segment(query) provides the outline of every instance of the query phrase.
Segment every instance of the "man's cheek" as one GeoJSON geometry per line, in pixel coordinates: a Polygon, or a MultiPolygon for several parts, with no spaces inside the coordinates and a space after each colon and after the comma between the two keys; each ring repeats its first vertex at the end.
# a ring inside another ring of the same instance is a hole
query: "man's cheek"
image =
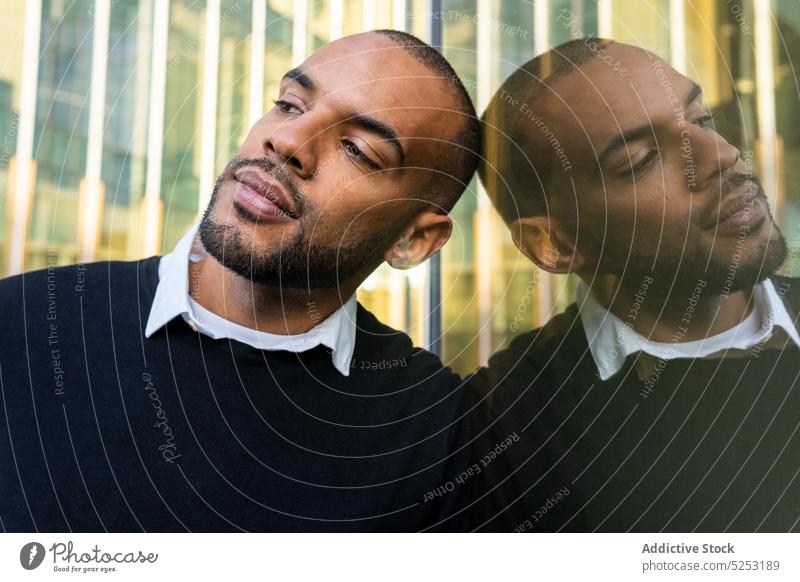
{"type": "Polygon", "coordinates": [[[310,238],[338,243],[345,243],[359,238],[370,221],[371,212],[349,201],[345,204],[343,200],[335,200],[320,209],[319,213],[312,217],[307,217],[309,221],[307,226],[310,238]]]}

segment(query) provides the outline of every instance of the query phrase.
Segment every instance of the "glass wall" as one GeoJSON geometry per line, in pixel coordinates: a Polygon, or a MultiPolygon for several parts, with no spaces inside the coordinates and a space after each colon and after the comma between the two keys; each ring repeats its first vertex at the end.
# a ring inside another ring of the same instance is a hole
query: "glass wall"
{"type": "MultiPolygon", "coordinates": [[[[737,146],[762,177],[792,251],[786,272],[800,275],[800,88],[795,71],[800,59],[800,4],[795,0],[543,0],[510,2],[491,0],[30,0],[0,0],[3,57],[0,61],[0,272],[7,274],[76,261],[137,258],[168,251],[204,208],[215,178],[261,113],[270,106],[283,73],[329,40],[372,28],[400,28],[429,40],[433,32],[441,33],[442,51],[462,77],[479,110],[513,69],[539,52],[578,36],[599,35],[647,47],[701,84],[718,130],[737,146]]],[[[363,285],[358,298],[388,324],[408,331],[418,345],[434,344],[432,314],[441,314],[441,355],[458,372],[469,372],[516,334],[538,326],[573,300],[574,280],[541,272],[519,254],[475,179],[451,214],[456,227],[435,271],[427,265],[401,272],[382,265],[363,285]],[[436,272],[441,280],[439,297],[428,292],[436,272]]]]}
{"type": "Polygon", "coordinates": [[[33,153],[36,164],[26,252],[26,268],[40,268],[45,266],[55,252],[57,263],[75,262],[79,256],[78,208],[81,188],[86,166],[88,138],[88,101],[92,67],[93,22],[90,15],[93,11],[92,0],[79,0],[69,3],[52,0],[43,0],[42,9],[33,153]]]}
{"type": "Polygon", "coordinates": [[[790,244],[792,250],[788,267],[788,271],[796,275],[800,272],[800,126],[797,122],[800,117],[800,88],[795,67],[800,65],[800,4],[789,0],[778,0],[775,6],[774,25],[769,27],[773,33],[771,40],[771,52],[774,56],[774,100],[776,133],[775,138],[775,146],[777,153],[778,192],[780,197],[780,220],[784,234],[790,244]]]}
{"type": "Polygon", "coordinates": [[[102,155],[102,179],[105,189],[100,238],[96,258],[123,259],[137,255],[141,242],[139,238],[139,221],[147,171],[146,144],[149,101],[149,60],[152,35],[153,5],[146,0],[140,0],[116,6],[110,11],[107,77],[102,155]]]}

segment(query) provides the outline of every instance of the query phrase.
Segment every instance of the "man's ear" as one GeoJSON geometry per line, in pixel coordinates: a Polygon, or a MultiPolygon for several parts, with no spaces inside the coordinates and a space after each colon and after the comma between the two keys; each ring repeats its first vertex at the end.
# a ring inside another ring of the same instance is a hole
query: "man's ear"
{"type": "Polygon", "coordinates": [[[450,237],[452,230],[452,222],[449,217],[431,210],[426,210],[415,217],[392,247],[384,255],[386,261],[394,268],[403,269],[411,268],[421,263],[440,250],[450,237]]]}
{"type": "Polygon", "coordinates": [[[583,265],[582,257],[572,244],[565,244],[569,239],[557,224],[552,217],[540,215],[516,219],[509,225],[514,244],[530,259],[542,269],[552,273],[563,274],[579,270],[583,265]]]}

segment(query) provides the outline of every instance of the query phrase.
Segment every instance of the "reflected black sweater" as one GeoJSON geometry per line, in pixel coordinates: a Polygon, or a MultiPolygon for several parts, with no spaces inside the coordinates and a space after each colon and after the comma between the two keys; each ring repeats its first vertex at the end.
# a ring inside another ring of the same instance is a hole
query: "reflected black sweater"
{"type": "MultiPolygon", "coordinates": [[[[631,355],[623,369],[607,381],[600,381],[578,310],[574,304],[540,329],[520,336],[470,379],[471,387],[483,396],[488,414],[475,429],[484,438],[483,453],[512,434],[518,437],[481,473],[482,517],[477,520],[480,529],[512,531],[712,532],[800,531],[800,351],[789,341],[784,349],[765,349],[747,356],[716,359],[673,359],[659,366],[658,374],[640,380],[631,355]]],[[[793,319],[800,310],[800,280],[779,278],[776,283],[793,319]]]]}
{"type": "Polygon", "coordinates": [[[143,333],[158,281],[158,257],[136,262],[108,262],[48,269],[0,281],[0,525],[4,531],[397,531],[463,529],[466,512],[457,513],[464,492],[429,495],[467,466],[462,383],[434,355],[413,347],[408,337],[383,325],[359,305],[353,369],[347,378],[337,372],[324,346],[302,353],[258,350],[230,339],[215,340],[195,332],[179,317],[146,340],[143,333]]]}

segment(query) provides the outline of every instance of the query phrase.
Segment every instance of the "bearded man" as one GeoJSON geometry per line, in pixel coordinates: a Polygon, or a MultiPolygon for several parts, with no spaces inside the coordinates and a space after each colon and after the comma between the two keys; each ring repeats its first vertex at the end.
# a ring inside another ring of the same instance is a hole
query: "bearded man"
{"type": "Polygon", "coordinates": [[[467,466],[461,381],[433,355],[414,346],[406,335],[384,326],[355,300],[356,287],[384,260],[400,268],[418,264],[438,251],[451,234],[450,209],[466,187],[478,161],[479,125],[467,93],[448,63],[431,47],[405,32],[377,31],[343,38],[321,48],[283,78],[276,103],[255,125],[219,178],[202,220],[165,256],[130,262],[105,262],[29,273],[0,282],[3,317],[0,347],[3,413],[0,422],[0,519],[6,531],[408,531],[462,528],[461,491],[443,495],[439,489],[467,466]]]}

